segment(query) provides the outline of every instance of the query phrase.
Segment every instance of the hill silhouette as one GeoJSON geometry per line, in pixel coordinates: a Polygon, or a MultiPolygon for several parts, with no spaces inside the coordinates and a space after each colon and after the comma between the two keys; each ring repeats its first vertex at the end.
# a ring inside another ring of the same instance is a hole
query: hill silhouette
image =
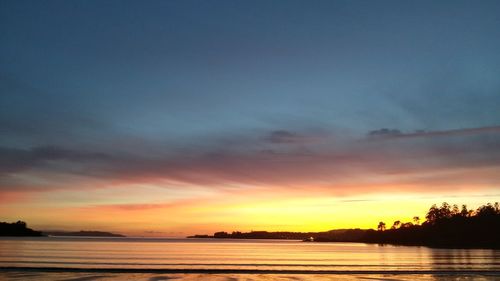
{"type": "Polygon", "coordinates": [[[12,237],[21,236],[44,236],[48,235],[57,236],[77,236],[100,237],[125,237],[124,235],[107,232],[99,231],[80,231],[76,232],[56,231],[37,231],[27,227],[26,223],[22,221],[18,221],[12,223],[0,222],[0,236],[14,236],[12,237]]]}
{"type": "Polygon", "coordinates": [[[43,234],[53,236],[71,236],[90,237],[126,237],[125,235],[108,232],[100,231],[88,231],[82,230],[80,231],[75,232],[59,231],[44,231],[43,234]]]}

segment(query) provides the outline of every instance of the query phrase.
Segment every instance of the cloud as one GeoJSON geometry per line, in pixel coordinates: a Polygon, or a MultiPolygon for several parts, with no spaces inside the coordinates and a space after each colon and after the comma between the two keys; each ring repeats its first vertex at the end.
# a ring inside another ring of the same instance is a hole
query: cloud
{"type": "Polygon", "coordinates": [[[294,133],[288,131],[282,130],[278,130],[270,133],[270,134],[266,139],[271,142],[274,143],[285,143],[294,142],[297,137],[298,136],[294,133]]]}
{"type": "Polygon", "coordinates": [[[38,146],[30,149],[21,149],[4,147],[0,147],[0,176],[3,174],[26,170],[33,168],[44,166],[47,162],[54,161],[85,162],[99,161],[104,160],[110,156],[103,153],[71,150],[55,146],[38,146]]]}
{"type": "Polygon", "coordinates": [[[397,129],[387,129],[385,128],[369,132],[367,136],[382,137],[404,137],[408,138],[415,137],[428,137],[451,136],[458,136],[475,135],[487,133],[496,133],[500,132],[500,126],[487,126],[489,127],[467,128],[449,130],[431,131],[419,130],[409,133],[404,133],[397,129]]]}
{"type": "Polygon", "coordinates": [[[98,205],[91,207],[94,208],[105,210],[120,210],[135,211],[139,211],[155,209],[159,209],[171,207],[175,206],[175,204],[169,203],[158,203],[154,204],[118,204],[102,205],[98,205]]]}
{"type": "Polygon", "coordinates": [[[392,129],[382,128],[382,129],[370,131],[368,134],[369,136],[378,137],[383,136],[381,137],[392,136],[398,136],[402,134],[400,130],[396,129],[392,129]]]}
{"type": "Polygon", "coordinates": [[[282,144],[308,143],[309,142],[313,141],[318,138],[314,136],[312,136],[300,135],[300,134],[285,130],[277,130],[273,131],[263,139],[271,143],[282,144]]]}
{"type": "MultiPolygon", "coordinates": [[[[286,131],[274,131],[268,136],[273,136],[278,143],[287,145],[276,150],[272,147],[277,143],[266,141],[249,147],[244,141],[239,147],[235,143],[229,148],[224,145],[193,146],[183,149],[173,146],[149,147],[151,152],[141,154],[142,148],[138,143],[136,153],[127,153],[120,149],[103,152],[53,146],[34,147],[29,149],[0,148],[0,173],[4,178],[3,189],[14,187],[5,183],[12,175],[24,175],[29,178],[31,185],[37,185],[37,177],[44,176],[46,186],[51,174],[75,175],[79,181],[78,186],[82,185],[81,178],[96,179],[116,185],[122,183],[155,183],[165,186],[202,186],[206,188],[223,189],[255,187],[303,189],[321,187],[337,193],[358,193],[368,188],[383,189],[390,185],[414,185],[432,191],[437,186],[426,186],[426,182],[449,188],[446,184],[459,182],[489,186],[500,184],[500,178],[486,171],[500,167],[500,130],[496,127],[488,127],[436,132],[400,133],[395,134],[384,130],[377,130],[377,137],[343,139],[332,136],[323,139],[321,143],[296,141],[297,135],[286,131]],[[481,179],[474,175],[483,173],[489,180],[481,179]],[[459,173],[465,169],[468,173],[459,173]]],[[[69,188],[74,185],[69,176],[69,182],[57,183],[58,188],[69,188]]],[[[17,186],[31,186],[20,178],[17,186]]],[[[155,206],[146,205],[139,208],[150,208],[155,206]]]]}

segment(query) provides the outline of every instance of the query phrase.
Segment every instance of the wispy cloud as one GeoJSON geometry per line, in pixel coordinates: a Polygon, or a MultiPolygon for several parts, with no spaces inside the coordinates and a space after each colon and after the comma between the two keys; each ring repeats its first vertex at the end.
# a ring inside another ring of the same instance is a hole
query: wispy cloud
{"type": "MultiPolygon", "coordinates": [[[[423,186],[434,184],[427,190],[432,190],[437,182],[473,184],[492,185],[500,183],[499,177],[487,172],[500,166],[500,127],[477,128],[432,132],[402,133],[378,133],[366,139],[362,138],[341,141],[333,135],[319,143],[302,141],[303,137],[283,131],[274,131],[269,134],[277,138],[270,143],[265,138],[260,145],[238,147],[234,145],[228,150],[223,146],[211,145],[208,149],[184,150],[180,153],[163,153],[174,148],[162,147],[153,148],[158,154],[130,154],[117,151],[96,152],[48,146],[22,150],[5,148],[0,149],[1,160],[0,166],[4,181],[14,174],[18,175],[65,174],[91,178],[116,183],[167,182],[216,188],[235,186],[274,186],[299,187],[326,186],[334,192],[362,192],[355,187],[370,186],[380,188],[388,184],[417,184],[423,186]],[[274,141],[289,144],[275,152],[274,141]],[[485,172],[485,180],[478,177],[485,172]]],[[[58,186],[71,186],[70,182],[58,186]]]]}
{"type": "Polygon", "coordinates": [[[269,143],[282,144],[305,144],[313,142],[318,141],[325,138],[325,136],[316,135],[310,134],[301,134],[294,132],[286,130],[274,130],[264,137],[264,140],[271,142],[269,143]]]}
{"type": "Polygon", "coordinates": [[[413,132],[406,133],[401,131],[397,129],[389,129],[385,128],[377,130],[371,131],[368,135],[372,137],[393,137],[395,138],[400,137],[404,138],[421,137],[428,137],[451,136],[458,136],[475,135],[487,133],[500,133],[500,126],[487,126],[489,127],[468,128],[434,131],[430,131],[420,130],[413,132]]]}
{"type": "Polygon", "coordinates": [[[40,146],[27,149],[21,149],[4,147],[0,147],[0,177],[2,174],[28,170],[37,167],[48,165],[50,162],[67,161],[73,163],[89,162],[93,163],[104,160],[109,159],[109,155],[103,153],[95,152],[80,151],[62,148],[57,146],[40,146]]]}

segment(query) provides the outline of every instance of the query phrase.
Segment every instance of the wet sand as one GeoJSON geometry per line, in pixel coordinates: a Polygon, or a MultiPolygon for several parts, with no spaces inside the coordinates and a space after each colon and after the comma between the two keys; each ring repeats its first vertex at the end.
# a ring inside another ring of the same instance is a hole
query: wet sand
{"type": "Polygon", "coordinates": [[[174,273],[116,273],[94,272],[53,272],[31,271],[12,271],[0,271],[0,280],[10,280],[14,281],[27,280],[52,281],[92,281],[96,280],[103,281],[133,280],[144,281],[160,281],[167,280],[190,281],[203,280],[220,281],[323,281],[332,280],[345,281],[349,280],[370,281],[384,280],[391,281],[465,281],[471,280],[478,281],[487,281],[500,280],[500,274],[493,273],[457,274],[444,273],[424,274],[409,274],[405,273],[397,274],[298,274],[264,274],[260,273],[252,274],[220,274],[174,273]]]}

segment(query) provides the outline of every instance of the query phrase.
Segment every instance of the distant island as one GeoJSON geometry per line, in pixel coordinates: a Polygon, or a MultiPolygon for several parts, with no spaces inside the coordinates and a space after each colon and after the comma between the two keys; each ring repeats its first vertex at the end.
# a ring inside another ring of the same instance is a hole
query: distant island
{"type": "Polygon", "coordinates": [[[10,223],[4,222],[0,222],[0,236],[43,236],[42,232],[33,230],[34,229],[28,228],[26,223],[22,221],[18,221],[16,222],[10,223]]]}
{"type": "Polygon", "coordinates": [[[217,232],[212,235],[194,235],[187,238],[247,239],[283,239],[302,240],[308,242],[350,242],[406,245],[425,246],[443,248],[487,248],[500,249],[500,208],[498,202],[494,204],[489,203],[480,207],[476,210],[468,210],[466,206],[451,205],[445,202],[440,207],[433,205],[427,213],[425,221],[420,224],[420,217],[414,217],[412,222],[395,221],[389,229],[384,222],[379,222],[376,229],[344,229],[321,232],[273,232],[261,231],[243,232],[235,231],[231,233],[225,232],[217,232]]]}
{"type": "Polygon", "coordinates": [[[44,231],[43,234],[50,236],[70,236],[89,237],[126,237],[125,235],[117,234],[109,232],[97,231],[84,231],[83,230],[76,232],[56,231],[44,231]]]}
{"type": "Polygon", "coordinates": [[[126,236],[109,232],[97,231],[83,231],[83,230],[75,232],[61,231],[37,231],[27,227],[26,223],[22,221],[18,221],[12,223],[4,222],[0,222],[0,236],[10,236],[14,237],[31,236],[73,236],[78,237],[76,236],[84,237],[82,236],[91,237],[126,237],[126,236]]]}

